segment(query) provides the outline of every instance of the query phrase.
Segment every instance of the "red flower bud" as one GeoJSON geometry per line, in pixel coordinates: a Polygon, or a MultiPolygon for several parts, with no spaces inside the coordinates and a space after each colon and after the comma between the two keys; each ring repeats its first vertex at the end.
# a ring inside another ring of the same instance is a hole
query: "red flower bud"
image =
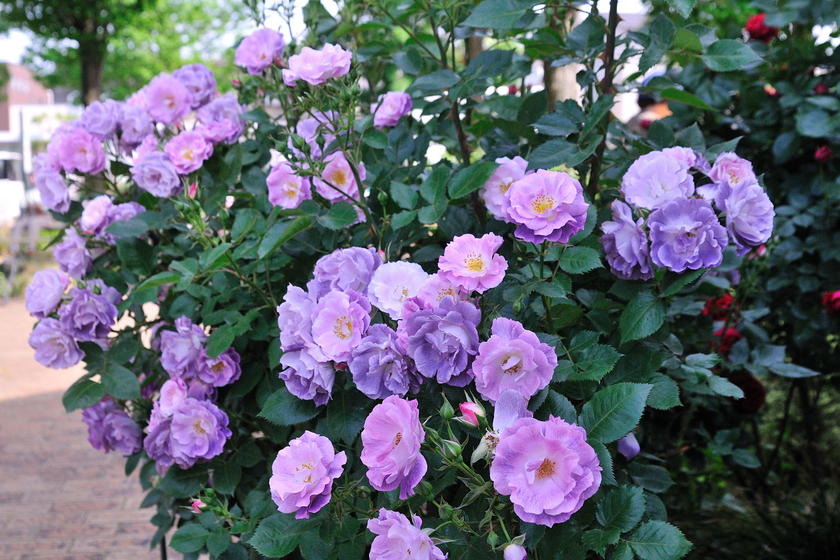
{"type": "Polygon", "coordinates": [[[706,316],[710,316],[715,320],[724,320],[730,313],[734,303],[734,299],[732,295],[727,293],[720,297],[707,300],[702,311],[702,315],[706,316]]]}
{"type": "Polygon", "coordinates": [[[818,95],[825,95],[829,93],[829,87],[824,83],[818,83],[814,88],[814,93],[818,95]]]}
{"type": "Polygon", "coordinates": [[[829,146],[823,145],[817,148],[814,154],[814,160],[820,163],[824,163],[828,161],[832,158],[833,153],[829,146]]]}
{"type": "Polygon", "coordinates": [[[745,28],[749,35],[750,39],[763,42],[768,43],[779,34],[779,29],[765,24],[765,13],[760,13],[751,17],[746,23],[745,28]]]}
{"type": "Polygon", "coordinates": [[[827,314],[833,317],[840,317],[840,289],[835,291],[829,291],[824,293],[822,297],[822,304],[827,314]]]}

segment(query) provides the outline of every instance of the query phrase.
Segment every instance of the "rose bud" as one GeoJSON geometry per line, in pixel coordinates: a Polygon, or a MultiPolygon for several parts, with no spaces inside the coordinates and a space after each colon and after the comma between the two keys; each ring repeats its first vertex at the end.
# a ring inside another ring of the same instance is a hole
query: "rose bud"
{"type": "Polygon", "coordinates": [[[830,160],[833,155],[832,151],[828,145],[822,145],[817,148],[814,154],[814,160],[820,163],[824,163],[830,160]]]}
{"type": "Polygon", "coordinates": [[[630,433],[618,440],[617,446],[618,452],[628,460],[632,460],[640,451],[640,445],[637,439],[633,433],[630,433]]]}

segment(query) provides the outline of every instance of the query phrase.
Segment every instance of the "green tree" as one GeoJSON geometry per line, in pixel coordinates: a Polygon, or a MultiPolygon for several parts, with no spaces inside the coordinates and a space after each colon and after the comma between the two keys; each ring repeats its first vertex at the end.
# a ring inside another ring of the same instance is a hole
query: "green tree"
{"type": "MultiPolygon", "coordinates": [[[[85,104],[92,102],[104,93],[112,97],[121,98],[138,89],[157,73],[170,70],[186,63],[200,60],[211,65],[222,60],[236,38],[241,7],[217,0],[0,0],[0,28],[21,28],[29,30],[34,36],[34,41],[25,54],[24,61],[47,85],[78,89],[85,104]]],[[[217,75],[225,64],[218,64],[217,75]]]]}

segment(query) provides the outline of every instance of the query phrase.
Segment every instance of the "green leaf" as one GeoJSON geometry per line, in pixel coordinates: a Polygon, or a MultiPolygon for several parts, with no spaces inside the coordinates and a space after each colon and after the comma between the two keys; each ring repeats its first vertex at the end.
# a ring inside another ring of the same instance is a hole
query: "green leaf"
{"type": "Polygon", "coordinates": [[[417,217],[419,212],[412,210],[410,211],[402,211],[393,215],[391,221],[391,225],[395,230],[406,226],[413,222],[417,217]]]}
{"type": "Polygon", "coordinates": [[[209,535],[206,541],[206,545],[208,550],[213,557],[218,557],[228,549],[231,543],[229,534],[224,529],[217,529],[209,535]]]}
{"type": "Polygon", "coordinates": [[[448,69],[444,69],[429,73],[415,80],[409,88],[410,90],[429,91],[433,91],[437,92],[450,88],[458,83],[460,79],[456,73],[448,69]]]}
{"type": "Polygon", "coordinates": [[[140,397],[140,384],[136,375],[130,370],[115,362],[109,362],[105,371],[101,376],[102,386],[105,392],[119,399],[128,400],[135,399],[140,397]]]}
{"type": "Polygon", "coordinates": [[[461,25],[480,28],[499,29],[503,30],[515,28],[519,20],[538,2],[530,0],[485,0],[474,8],[467,19],[463,21],[461,25]]]}
{"type": "Polygon", "coordinates": [[[642,291],[632,298],[622,313],[619,319],[619,330],[621,334],[621,343],[644,338],[654,333],[662,326],[665,316],[664,304],[649,291],[642,291]]]}
{"type": "Polygon", "coordinates": [[[791,363],[776,363],[769,366],[770,371],[781,376],[791,378],[804,378],[817,376],[821,375],[820,372],[791,363]]]}
{"type": "Polygon", "coordinates": [[[92,406],[101,400],[105,393],[103,386],[86,378],[82,378],[73,383],[66,391],[62,398],[62,402],[67,413],[77,409],[86,408],[92,406]]]}
{"type": "Polygon", "coordinates": [[[609,443],[622,437],[636,427],[642,415],[648,394],[653,386],[649,384],[619,383],[600,390],[593,395],[592,399],[583,406],[578,423],[586,429],[588,438],[605,443],[609,443]]]}
{"type": "Polygon", "coordinates": [[[224,494],[233,494],[241,478],[241,466],[236,462],[229,458],[220,463],[213,471],[213,484],[215,489],[224,494]]]}
{"type": "Polygon", "coordinates": [[[637,556],[643,560],[677,560],[685,556],[691,548],[691,544],[687,541],[681,531],[668,523],[660,521],[647,521],[635,530],[626,540],[630,545],[637,556]]]}
{"type": "Polygon", "coordinates": [[[230,243],[221,243],[221,244],[201,254],[199,261],[201,268],[205,270],[213,270],[219,262],[224,258],[225,254],[231,247],[230,243]]]}
{"type": "Polygon", "coordinates": [[[544,115],[537,120],[533,125],[540,133],[551,136],[561,136],[565,137],[578,131],[580,121],[574,120],[564,113],[558,112],[552,112],[544,115]]]}
{"type": "Polygon", "coordinates": [[[711,111],[715,111],[717,110],[710,106],[697,96],[687,91],[675,88],[667,88],[659,92],[662,97],[667,100],[673,101],[695,107],[704,110],[711,111]]]}
{"type": "Polygon", "coordinates": [[[665,287],[662,292],[662,297],[670,297],[675,295],[681,291],[686,286],[697,280],[706,273],[706,269],[699,269],[679,275],[676,279],[665,287]]]}
{"type": "Polygon", "coordinates": [[[499,164],[488,161],[482,161],[460,170],[453,176],[448,188],[449,196],[453,199],[461,198],[477,190],[483,186],[493,173],[499,164]]]}
{"type": "Polygon", "coordinates": [[[588,247],[569,247],[563,252],[559,263],[562,270],[570,274],[582,274],[598,268],[602,267],[600,256],[597,251],[588,247]]]}
{"type": "Polygon", "coordinates": [[[226,324],[214,328],[207,341],[206,351],[209,358],[213,358],[217,357],[231,346],[236,335],[236,331],[235,327],[226,324]]]}
{"type": "Polygon", "coordinates": [[[742,389],[728,380],[722,377],[713,374],[708,380],[709,386],[714,393],[726,397],[732,397],[738,399],[744,398],[744,394],[742,389]]]}
{"type": "Polygon", "coordinates": [[[676,29],[673,23],[667,15],[659,13],[649,25],[649,39],[647,44],[643,50],[639,60],[639,71],[645,73],[664,56],[673,41],[676,29]]]}
{"type": "Polygon", "coordinates": [[[576,363],[575,361],[576,371],[569,379],[571,381],[599,381],[608,373],[613,369],[621,354],[609,345],[596,344],[592,346],[575,353],[576,363]]]}
{"type": "Polygon", "coordinates": [[[276,513],[262,520],[248,543],[264,556],[272,558],[282,558],[293,552],[300,542],[302,536],[313,527],[315,521],[297,520],[290,514],[276,513]]]}
{"type": "Polygon", "coordinates": [[[605,485],[614,485],[617,483],[614,472],[612,456],[607,448],[603,443],[596,441],[589,441],[598,458],[602,471],[602,480],[605,485]]]}
{"type": "Polygon", "coordinates": [[[697,0],[668,0],[668,4],[675,10],[684,18],[688,18],[692,11],[695,5],[697,0]]]}
{"type": "Polygon", "coordinates": [[[170,546],[174,549],[184,554],[196,552],[204,548],[208,537],[210,533],[206,528],[197,523],[189,523],[180,527],[173,535],[170,542],[170,546]]]}
{"type": "Polygon", "coordinates": [[[600,124],[601,120],[607,116],[614,105],[614,94],[600,96],[592,106],[585,124],[580,133],[578,142],[581,143],[584,138],[600,124]]]}
{"type": "Polygon", "coordinates": [[[541,407],[546,413],[562,419],[570,423],[575,423],[577,416],[576,410],[570,401],[564,396],[554,390],[549,390],[545,402],[541,407]]]}
{"type": "Polygon", "coordinates": [[[643,491],[641,487],[624,485],[613,489],[608,492],[598,505],[596,515],[598,522],[605,527],[613,527],[618,529],[622,532],[627,532],[634,528],[641,520],[645,510],[645,501],[643,491]]]}
{"type": "Polygon", "coordinates": [[[567,37],[566,46],[577,54],[585,56],[591,55],[602,52],[604,44],[605,32],[604,34],[605,23],[603,18],[596,14],[589,16],[582,22],[573,28],[567,37]]]}
{"type": "Polygon", "coordinates": [[[681,405],[679,394],[679,387],[675,381],[669,377],[659,373],[654,373],[645,381],[652,384],[653,386],[647,400],[647,406],[660,410],[666,410],[681,405]]]}
{"type": "Polygon", "coordinates": [[[141,291],[147,289],[155,288],[167,284],[172,284],[178,282],[182,276],[178,273],[173,271],[163,271],[147,278],[135,287],[134,291],[141,291]]]}
{"type": "Polygon", "coordinates": [[[712,70],[720,72],[726,72],[740,69],[760,63],[762,60],[749,45],[741,41],[732,39],[721,39],[710,45],[705,54],[701,57],[706,66],[712,70]]]}
{"type": "Polygon", "coordinates": [[[833,118],[826,112],[820,109],[803,108],[797,112],[795,119],[796,121],[796,131],[801,135],[806,137],[817,138],[825,137],[831,135],[837,125],[837,115],[833,118]]]}
{"type": "Polygon", "coordinates": [[[446,194],[446,184],[450,173],[450,169],[444,165],[436,165],[426,177],[420,188],[420,194],[428,203],[433,204],[443,201],[445,202],[446,194]]]}
{"type": "Polygon", "coordinates": [[[257,251],[258,258],[262,259],[271,253],[276,249],[302,231],[309,228],[313,223],[313,218],[310,216],[300,216],[289,222],[285,221],[274,225],[268,230],[262,240],[257,251]]]}
{"type": "Polygon", "coordinates": [[[258,415],[280,426],[289,426],[302,423],[314,418],[317,414],[318,410],[311,401],[307,401],[301,400],[290,394],[284,386],[268,397],[258,415]]]}
{"type": "Polygon", "coordinates": [[[543,143],[532,150],[528,157],[529,169],[550,169],[558,165],[574,165],[571,163],[575,160],[579,150],[578,145],[561,138],[556,138],[543,143]]]}
{"type": "Polygon", "coordinates": [[[618,542],[621,533],[616,529],[612,528],[608,529],[593,528],[584,532],[582,536],[582,542],[587,549],[596,551],[599,556],[603,557],[607,546],[613,545],[618,542]]]}
{"type": "Polygon", "coordinates": [[[664,492],[674,484],[667,469],[658,465],[647,465],[636,462],[632,462],[629,469],[632,480],[638,485],[649,491],[657,493],[664,492]]]}
{"type": "Polygon", "coordinates": [[[149,230],[148,224],[137,216],[130,219],[114,222],[106,228],[106,231],[118,237],[126,237],[131,238],[138,237],[149,230]]]}
{"type": "Polygon", "coordinates": [[[418,192],[410,186],[396,181],[391,183],[390,191],[391,197],[402,209],[410,210],[416,206],[418,199],[418,192]]]}
{"type": "Polygon", "coordinates": [[[356,212],[356,208],[351,203],[344,201],[339,201],[331,206],[327,213],[318,217],[318,222],[325,227],[332,230],[342,230],[359,220],[356,212]]]}

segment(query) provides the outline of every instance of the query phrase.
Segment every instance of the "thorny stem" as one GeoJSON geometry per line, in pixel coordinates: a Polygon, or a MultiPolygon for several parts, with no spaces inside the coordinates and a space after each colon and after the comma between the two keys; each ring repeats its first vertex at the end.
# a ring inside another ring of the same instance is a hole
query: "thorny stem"
{"type": "MultiPolygon", "coordinates": [[[[606,44],[604,56],[604,76],[600,84],[599,90],[601,95],[609,95],[613,90],[614,64],[615,50],[616,30],[618,22],[618,12],[617,8],[618,0],[610,0],[610,9],[608,18],[608,31],[606,39],[606,44]]],[[[591,195],[599,191],[598,179],[601,171],[602,161],[606,147],[607,135],[604,129],[604,134],[597,148],[591,163],[589,179],[587,189],[591,195]]],[[[609,115],[605,118],[609,119],[609,115]]]]}

